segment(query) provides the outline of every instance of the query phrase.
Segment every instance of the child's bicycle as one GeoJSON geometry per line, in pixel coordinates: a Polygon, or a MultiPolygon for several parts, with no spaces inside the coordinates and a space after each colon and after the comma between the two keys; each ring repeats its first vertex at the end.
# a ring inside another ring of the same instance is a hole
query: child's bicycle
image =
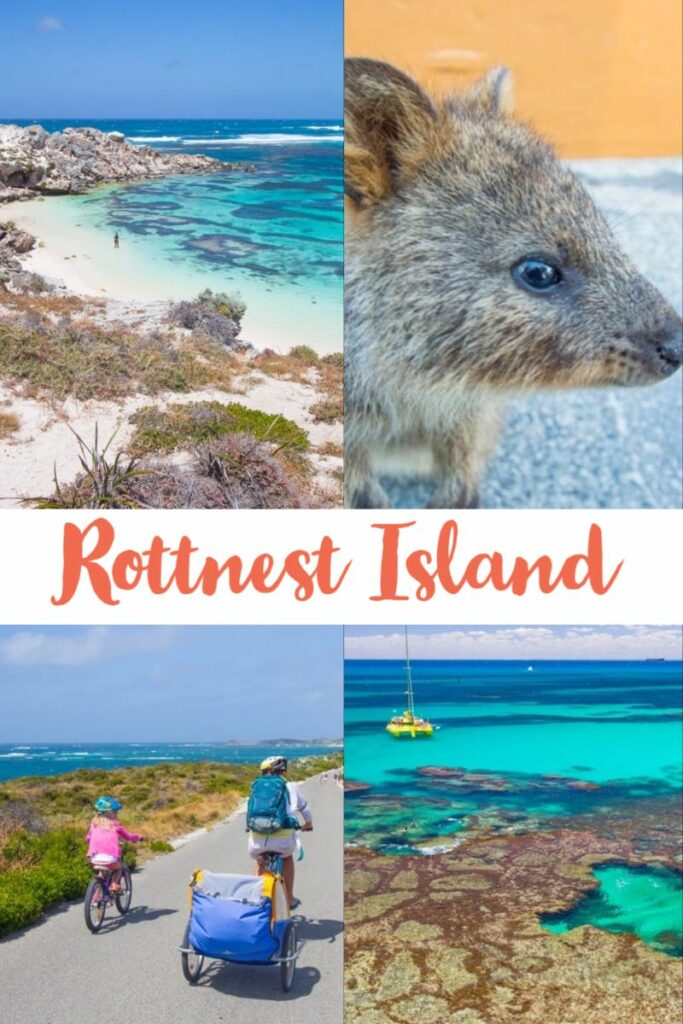
{"type": "Polygon", "coordinates": [[[132,896],[132,880],[130,870],[126,864],[122,863],[120,882],[120,891],[113,892],[111,888],[112,876],[112,869],[105,865],[98,865],[95,857],[93,861],[93,869],[95,873],[88,886],[84,900],[84,913],[86,925],[91,932],[96,933],[102,926],[107,908],[115,905],[120,915],[125,915],[130,907],[132,896]]]}
{"type": "Polygon", "coordinates": [[[191,912],[180,949],[183,975],[191,985],[198,981],[206,957],[237,963],[255,965],[279,965],[281,989],[288,993],[292,986],[297,961],[304,944],[298,939],[296,923],[291,917],[282,876],[282,862],[278,853],[267,854],[266,871],[260,876],[244,876],[196,871],[190,883],[191,912]]]}

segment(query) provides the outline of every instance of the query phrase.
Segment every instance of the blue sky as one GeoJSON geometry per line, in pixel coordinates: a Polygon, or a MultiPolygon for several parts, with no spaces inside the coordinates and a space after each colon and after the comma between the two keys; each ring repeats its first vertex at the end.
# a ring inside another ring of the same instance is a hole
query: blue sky
{"type": "Polygon", "coordinates": [[[0,64],[0,118],[172,118],[278,118],[341,117],[342,105],[343,0],[194,0],[190,4],[167,0],[119,0],[114,4],[97,4],[84,0],[57,0],[54,5],[27,1],[2,5],[2,60],[0,64]]]}
{"type": "MultiPolygon", "coordinates": [[[[409,626],[409,640],[411,659],[492,659],[627,660],[660,657],[676,660],[682,657],[682,634],[681,627],[643,626],[528,626],[409,626]]],[[[354,626],[345,628],[345,656],[349,658],[402,658],[404,650],[403,627],[354,626]]]]}
{"type": "Polygon", "coordinates": [[[146,742],[253,740],[272,738],[339,738],[342,734],[342,632],[340,627],[258,627],[68,627],[0,628],[0,743],[37,742],[146,742]]]}

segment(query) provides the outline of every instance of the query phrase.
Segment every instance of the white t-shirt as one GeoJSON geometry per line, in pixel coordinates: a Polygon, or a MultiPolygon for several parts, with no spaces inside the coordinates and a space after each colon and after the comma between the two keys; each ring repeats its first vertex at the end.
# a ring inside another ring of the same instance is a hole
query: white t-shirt
{"type": "Polygon", "coordinates": [[[300,814],[305,823],[309,824],[312,820],[312,815],[308,804],[295,782],[287,782],[288,799],[287,814],[293,818],[296,811],[300,814]]]}

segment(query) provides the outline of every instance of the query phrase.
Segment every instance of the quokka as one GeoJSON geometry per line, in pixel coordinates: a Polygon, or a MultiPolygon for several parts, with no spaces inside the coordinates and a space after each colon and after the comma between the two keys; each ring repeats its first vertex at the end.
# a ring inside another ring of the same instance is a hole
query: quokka
{"type": "Polygon", "coordinates": [[[388,64],[366,59],[346,60],[345,133],[346,224],[345,241],[345,485],[347,506],[374,508],[390,504],[376,476],[373,458],[378,451],[430,449],[439,485],[429,505],[436,508],[475,507],[479,479],[496,442],[506,396],[523,390],[647,384],[671,376],[682,362],[681,320],[655,287],[643,278],[617,244],[607,224],[576,177],[528,127],[510,118],[510,74],[495,68],[469,91],[437,102],[409,77],[388,64]]]}

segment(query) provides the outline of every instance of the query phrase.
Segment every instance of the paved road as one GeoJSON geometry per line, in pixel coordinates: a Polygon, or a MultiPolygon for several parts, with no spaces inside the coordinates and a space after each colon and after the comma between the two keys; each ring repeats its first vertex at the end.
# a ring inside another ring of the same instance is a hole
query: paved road
{"type": "Polygon", "coordinates": [[[320,782],[316,777],[303,786],[313,812],[315,831],[303,834],[305,857],[297,866],[297,892],[302,901],[300,933],[306,940],[291,993],[284,995],[280,988],[278,968],[246,967],[210,961],[196,987],[190,987],[181,974],[179,946],[187,920],[187,883],[195,866],[250,874],[253,864],[247,856],[243,814],[170,854],[154,859],[134,876],[133,904],[127,918],[121,920],[114,910],[97,935],[91,935],[85,927],[81,903],[70,905],[20,935],[0,943],[0,1021],[7,1024],[95,1024],[99,1020],[153,1024],[187,1024],[191,1022],[245,1024],[342,1024],[342,910],[342,867],[343,791],[334,781],[320,782]]]}
{"type": "MultiPolygon", "coordinates": [[[[530,508],[595,507],[633,508],[682,507],[682,378],[680,372],[667,382],[650,388],[564,392],[517,401],[510,406],[503,437],[483,483],[481,494],[484,507],[526,507],[530,508]]],[[[644,274],[658,286],[677,309],[681,309],[682,261],[681,160],[668,158],[660,160],[582,160],[575,165],[627,251],[644,274]]],[[[396,507],[422,507],[434,489],[428,480],[385,481],[396,507]]]]}

